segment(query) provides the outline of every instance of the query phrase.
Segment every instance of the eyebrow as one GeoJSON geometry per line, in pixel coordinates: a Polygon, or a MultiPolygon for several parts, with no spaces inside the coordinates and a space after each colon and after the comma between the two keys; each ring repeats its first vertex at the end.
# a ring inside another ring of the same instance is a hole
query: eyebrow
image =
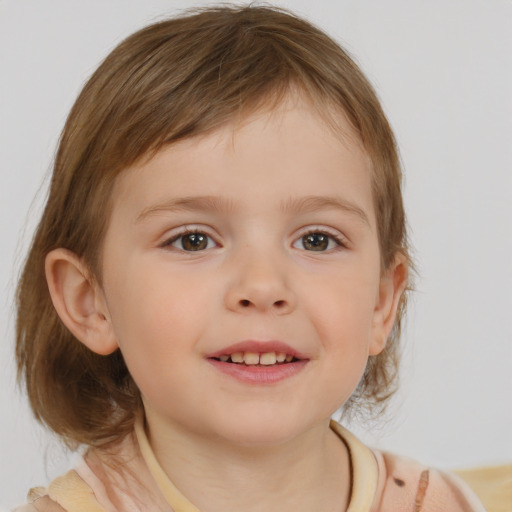
{"type": "Polygon", "coordinates": [[[216,196],[192,196],[172,199],[161,202],[143,209],[136,219],[136,223],[146,219],[148,217],[162,213],[185,211],[196,211],[230,213],[234,208],[233,202],[225,198],[216,196]]]}
{"type": "MultiPolygon", "coordinates": [[[[235,210],[235,204],[230,200],[226,198],[217,196],[193,196],[189,197],[177,198],[161,202],[143,209],[136,219],[136,223],[140,222],[151,216],[163,213],[185,211],[196,211],[209,212],[230,213],[235,210]]],[[[281,210],[284,212],[297,213],[306,213],[324,210],[325,209],[337,209],[356,216],[366,224],[370,226],[368,217],[362,208],[342,198],[326,196],[307,196],[299,198],[290,198],[281,204],[281,210]]]]}
{"type": "Polygon", "coordinates": [[[307,196],[300,198],[291,198],[284,202],[282,206],[283,211],[295,213],[312,212],[328,209],[337,209],[356,216],[370,227],[370,222],[368,217],[364,210],[355,204],[340,197],[322,196],[307,196]]]}

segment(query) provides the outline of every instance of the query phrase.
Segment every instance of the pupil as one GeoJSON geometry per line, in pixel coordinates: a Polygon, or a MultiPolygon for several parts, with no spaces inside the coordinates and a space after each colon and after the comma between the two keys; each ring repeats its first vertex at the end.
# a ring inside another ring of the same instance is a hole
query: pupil
{"type": "Polygon", "coordinates": [[[329,238],[327,235],[320,233],[311,233],[304,236],[303,239],[303,244],[306,249],[314,251],[321,251],[326,250],[328,246],[329,238]]]}
{"type": "Polygon", "coordinates": [[[201,250],[206,248],[207,244],[207,236],[201,233],[190,233],[182,238],[182,246],[184,250],[192,251],[196,251],[201,250]]]}

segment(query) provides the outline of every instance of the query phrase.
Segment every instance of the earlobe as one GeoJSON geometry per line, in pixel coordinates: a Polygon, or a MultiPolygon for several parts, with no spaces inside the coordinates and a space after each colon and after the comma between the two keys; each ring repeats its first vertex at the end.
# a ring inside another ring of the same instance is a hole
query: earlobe
{"type": "Polygon", "coordinates": [[[53,304],[61,320],[74,336],[91,350],[102,355],[108,355],[117,349],[118,345],[112,327],[103,291],[88,271],[86,267],[78,256],[72,252],[65,249],[60,248],[52,251],[46,256],[45,265],[46,278],[53,304]]]}
{"type": "Polygon", "coordinates": [[[394,325],[401,298],[407,286],[408,278],[408,265],[405,256],[398,254],[389,269],[382,275],[379,288],[379,293],[374,313],[372,338],[369,349],[369,355],[377,355],[385,348],[388,337],[394,325]]]}

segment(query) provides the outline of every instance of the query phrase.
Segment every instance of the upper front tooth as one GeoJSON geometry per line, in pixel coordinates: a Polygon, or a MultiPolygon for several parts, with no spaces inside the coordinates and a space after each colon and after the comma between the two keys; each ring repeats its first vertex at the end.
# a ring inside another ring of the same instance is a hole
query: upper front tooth
{"type": "Polygon", "coordinates": [[[276,361],[279,363],[281,363],[285,361],[286,357],[286,353],[277,353],[276,356],[276,361]]]}
{"type": "Polygon", "coordinates": [[[234,363],[243,363],[244,361],[244,355],[242,352],[239,352],[231,354],[231,361],[234,363]]]}
{"type": "Polygon", "coordinates": [[[276,353],[274,352],[270,352],[268,353],[264,353],[260,355],[259,359],[259,363],[262,365],[271,365],[275,364],[277,359],[276,357],[276,353]]]}
{"type": "Polygon", "coordinates": [[[244,354],[244,360],[245,364],[250,365],[255,365],[259,363],[260,361],[260,356],[258,353],[246,352],[244,354]]]}

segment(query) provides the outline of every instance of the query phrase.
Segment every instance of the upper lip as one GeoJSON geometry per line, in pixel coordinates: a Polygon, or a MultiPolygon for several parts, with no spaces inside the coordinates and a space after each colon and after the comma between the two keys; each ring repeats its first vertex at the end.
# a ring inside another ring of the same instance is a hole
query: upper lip
{"type": "Polygon", "coordinates": [[[247,352],[256,353],[268,353],[272,352],[279,353],[283,353],[294,356],[297,359],[309,359],[306,355],[300,352],[283,342],[279,341],[268,341],[246,340],[244,341],[236,342],[224,348],[206,355],[207,358],[218,358],[223,355],[228,355],[241,352],[243,353],[247,352]]]}

